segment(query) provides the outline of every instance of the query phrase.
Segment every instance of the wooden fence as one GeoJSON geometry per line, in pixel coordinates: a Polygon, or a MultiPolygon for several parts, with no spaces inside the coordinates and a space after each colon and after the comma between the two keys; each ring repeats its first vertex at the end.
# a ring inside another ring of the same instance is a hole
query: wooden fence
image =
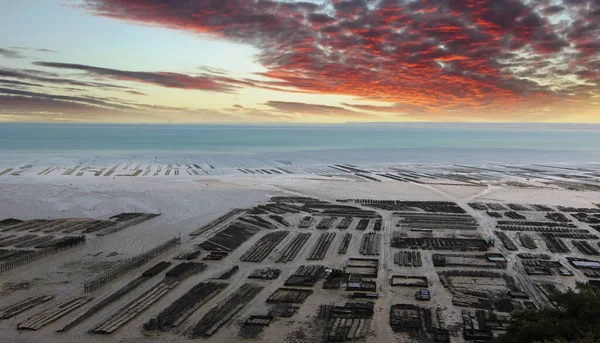
{"type": "Polygon", "coordinates": [[[69,243],[62,246],[54,247],[32,252],[21,256],[16,257],[0,264],[0,274],[1,274],[16,268],[30,263],[61,251],[83,243],[85,242],[85,236],[79,236],[67,242],[69,243]]]}
{"type": "Polygon", "coordinates": [[[107,283],[142,265],[157,256],[172,248],[179,243],[179,238],[174,238],[146,252],[126,260],[120,263],[108,270],[95,277],[89,279],[84,282],[84,288],[85,292],[92,292],[98,289],[107,283]]]}

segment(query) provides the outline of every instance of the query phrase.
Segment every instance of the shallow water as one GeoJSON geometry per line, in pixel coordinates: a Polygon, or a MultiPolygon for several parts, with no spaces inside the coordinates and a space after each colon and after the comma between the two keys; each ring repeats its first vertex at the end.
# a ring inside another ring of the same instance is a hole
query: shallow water
{"type": "Polygon", "coordinates": [[[350,159],[372,162],[426,162],[430,163],[499,161],[519,163],[537,161],[570,162],[600,162],[600,126],[576,124],[567,125],[549,124],[445,124],[441,123],[313,125],[119,125],[93,124],[15,124],[0,124],[0,156],[18,156],[29,158],[40,155],[55,156],[96,156],[108,158],[121,157],[129,159],[167,158],[174,160],[194,158],[200,156],[248,156],[270,158],[291,158],[307,162],[317,162],[331,159],[346,161],[350,159]]]}

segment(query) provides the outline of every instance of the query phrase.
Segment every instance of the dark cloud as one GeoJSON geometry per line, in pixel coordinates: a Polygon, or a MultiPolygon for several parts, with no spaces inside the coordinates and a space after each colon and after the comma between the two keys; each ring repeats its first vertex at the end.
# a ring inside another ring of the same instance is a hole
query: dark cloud
{"type": "Polygon", "coordinates": [[[17,86],[24,86],[39,87],[43,87],[43,85],[26,82],[15,80],[4,79],[0,79],[0,84],[7,84],[17,86]]]}
{"type": "Polygon", "coordinates": [[[565,7],[558,5],[552,5],[554,6],[549,6],[543,9],[542,10],[541,12],[545,15],[554,15],[563,12],[565,9],[565,7]]]}
{"type": "MultiPolygon", "coordinates": [[[[0,107],[2,110],[1,116],[15,121],[24,122],[32,121],[33,122],[137,122],[142,114],[145,121],[163,123],[168,122],[171,118],[162,111],[150,111],[146,109],[142,111],[137,111],[133,110],[129,111],[107,110],[105,108],[84,103],[78,102],[67,101],[50,97],[36,97],[16,95],[8,95],[0,94],[0,107]]],[[[208,112],[211,116],[215,113],[208,112]]]]}
{"type": "Polygon", "coordinates": [[[10,49],[0,48],[0,56],[2,56],[6,58],[16,59],[25,58],[19,51],[10,49]]]}
{"type": "Polygon", "coordinates": [[[199,67],[198,68],[198,69],[211,74],[226,75],[227,73],[227,71],[223,69],[211,67],[203,66],[199,67]]]}
{"type": "Polygon", "coordinates": [[[9,47],[7,48],[0,48],[0,56],[7,58],[14,59],[23,59],[29,57],[22,54],[21,51],[38,52],[49,52],[53,53],[57,51],[46,49],[39,49],[23,47],[9,47]]]}
{"type": "Polygon", "coordinates": [[[47,84],[60,85],[76,86],[100,88],[111,89],[127,89],[127,87],[97,82],[87,81],[81,81],[70,79],[62,78],[57,74],[44,72],[37,70],[28,70],[0,69],[0,77],[13,78],[39,82],[47,84]]]}
{"type": "Polygon", "coordinates": [[[69,102],[83,104],[91,106],[95,106],[113,110],[130,110],[135,108],[101,99],[96,97],[84,96],[73,96],[55,95],[46,93],[42,93],[6,88],[0,88],[0,94],[5,95],[9,95],[25,97],[29,97],[37,99],[43,99],[57,101],[69,102]]]}
{"type": "Polygon", "coordinates": [[[320,13],[312,13],[308,15],[308,20],[313,23],[316,24],[324,24],[329,23],[335,21],[335,18],[332,17],[326,14],[320,13]]]}
{"type": "Polygon", "coordinates": [[[366,114],[350,110],[343,107],[314,104],[299,102],[275,101],[269,101],[264,104],[278,111],[313,116],[340,116],[344,117],[357,116],[368,116],[366,114]]]}
{"type": "Polygon", "coordinates": [[[127,90],[126,92],[133,95],[141,95],[146,96],[147,94],[137,91],[133,90],[127,90]]]}
{"type": "Polygon", "coordinates": [[[41,112],[64,113],[77,113],[80,115],[87,113],[81,111],[90,111],[97,112],[101,109],[96,106],[83,103],[67,101],[53,98],[49,96],[43,97],[35,97],[16,95],[9,95],[0,93],[0,107],[2,107],[3,113],[37,113],[41,112]]]}
{"type": "Polygon", "coordinates": [[[34,62],[33,64],[44,67],[62,69],[84,71],[88,76],[109,78],[115,80],[145,83],[168,88],[172,88],[207,91],[227,93],[232,93],[236,92],[243,87],[253,87],[276,91],[291,92],[304,92],[294,89],[283,88],[280,86],[293,86],[288,83],[278,83],[259,81],[248,79],[238,79],[224,76],[224,72],[215,71],[214,69],[209,69],[211,74],[192,75],[168,72],[129,71],[78,64],[69,63],[47,62],[34,62]]]}
{"type": "Polygon", "coordinates": [[[16,46],[14,47],[9,47],[12,49],[22,50],[29,51],[45,52],[50,53],[55,53],[58,51],[44,48],[33,48],[16,46]]]}
{"type": "Polygon", "coordinates": [[[35,65],[52,68],[65,69],[84,71],[92,75],[101,76],[123,81],[131,81],[147,83],[169,88],[191,89],[220,92],[233,92],[242,82],[221,77],[205,76],[191,76],[179,73],[159,72],[151,72],[129,71],[78,64],[49,62],[34,62],[35,65]]]}
{"type": "Polygon", "coordinates": [[[343,106],[349,107],[363,111],[368,111],[384,113],[393,113],[397,114],[409,112],[417,112],[422,113],[430,111],[428,108],[422,106],[418,106],[407,104],[394,104],[385,106],[377,105],[364,105],[356,104],[342,103],[343,106]]]}
{"type": "Polygon", "coordinates": [[[124,104],[118,99],[107,97],[103,98],[88,96],[66,96],[4,88],[0,88],[0,107],[2,111],[1,116],[10,117],[14,120],[23,121],[66,121],[89,122],[137,122],[143,117],[144,121],[157,122],[170,122],[174,117],[177,122],[194,122],[199,120],[217,122],[238,122],[242,121],[239,116],[213,110],[192,108],[138,104],[124,104]]]}

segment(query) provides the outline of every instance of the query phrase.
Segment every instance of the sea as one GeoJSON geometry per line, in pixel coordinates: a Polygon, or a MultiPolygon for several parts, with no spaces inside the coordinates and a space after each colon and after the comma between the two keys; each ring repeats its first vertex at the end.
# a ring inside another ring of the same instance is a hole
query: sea
{"type": "Polygon", "coordinates": [[[115,160],[159,161],[163,163],[182,163],[199,159],[217,161],[221,159],[250,158],[270,160],[282,160],[303,163],[484,163],[600,163],[600,125],[584,124],[551,124],[425,123],[383,123],[371,124],[355,123],[327,125],[171,125],[105,124],[60,124],[0,123],[0,160],[35,159],[67,157],[74,158],[91,157],[109,162],[115,160]]]}

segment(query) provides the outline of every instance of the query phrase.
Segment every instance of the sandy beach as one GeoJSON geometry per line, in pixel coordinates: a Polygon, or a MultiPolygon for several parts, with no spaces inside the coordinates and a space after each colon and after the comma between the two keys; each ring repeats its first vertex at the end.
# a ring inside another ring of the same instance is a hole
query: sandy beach
{"type": "MultiPolygon", "coordinates": [[[[204,341],[215,342],[242,340],[244,323],[253,315],[269,315],[275,306],[267,301],[301,265],[323,266],[328,271],[347,268],[351,258],[366,258],[378,261],[377,276],[369,280],[376,284],[376,299],[351,299],[347,279],[336,289],[323,289],[324,275],[311,287],[297,287],[312,291],[291,317],[276,317],[249,341],[274,342],[325,341],[336,320],[319,318],[321,305],[343,306],[347,302],[373,302],[372,314],[360,324],[363,333],[356,341],[434,341],[434,330],[442,329],[453,343],[465,341],[464,310],[475,311],[474,306],[458,305],[458,292],[465,287],[496,290],[510,288],[481,275],[454,277],[450,286],[443,286],[444,271],[461,270],[506,274],[516,281],[511,290],[523,292],[528,299],[508,299],[515,306],[547,306],[547,301],[539,285],[549,284],[561,289],[574,286],[577,281],[588,282],[587,269],[575,269],[566,257],[595,259],[577,248],[567,234],[562,238],[570,252],[551,252],[541,234],[527,231],[503,231],[517,247],[509,250],[497,235],[501,220],[519,221],[511,218],[494,218],[473,203],[522,204],[528,209],[515,211],[527,221],[552,223],[546,216],[549,212],[564,213],[572,230],[586,232],[589,244],[598,249],[597,231],[570,215],[582,207],[599,214],[597,183],[592,178],[579,189],[568,189],[567,185],[598,171],[589,167],[559,172],[551,167],[525,171],[523,166],[493,166],[498,171],[486,171],[454,166],[342,166],[336,171],[326,165],[310,167],[313,173],[300,173],[295,166],[288,166],[291,172],[252,174],[233,169],[217,174],[154,177],[94,176],[86,170],[77,178],[77,170],[63,176],[70,166],[62,166],[48,176],[41,173],[46,167],[33,166],[18,175],[6,174],[0,177],[0,219],[15,218],[23,221],[37,219],[54,220],[80,218],[106,220],[120,213],[151,213],[159,216],[112,232],[70,233],[18,230],[3,222],[0,230],[0,245],[6,236],[40,235],[69,236],[80,234],[86,238],[84,243],[4,272],[0,286],[0,308],[5,308],[31,297],[53,295],[52,300],[0,321],[3,336],[11,342],[74,341],[84,339],[91,342],[116,341],[138,342],[155,341],[184,341],[196,335],[195,327],[211,310],[221,305],[245,283],[258,285],[260,290],[240,308],[227,314],[227,318],[209,335],[200,335],[204,341]],[[127,294],[108,304],[65,332],[55,332],[104,299],[122,288],[159,261],[182,263],[174,257],[200,249],[200,256],[191,262],[204,264],[203,270],[174,281],[173,288],[121,324],[110,334],[90,333],[100,324],[161,283],[164,272],[154,276],[127,294]],[[191,313],[175,327],[163,330],[145,330],[143,326],[200,282],[221,282],[224,288],[191,313]],[[247,224],[257,231],[237,245],[221,261],[201,260],[211,252],[198,246],[252,213],[270,224],[247,224]],[[474,228],[445,226],[444,221],[432,230],[412,231],[417,227],[398,224],[410,213],[428,215],[432,211],[418,207],[447,201],[456,205],[464,214],[444,213],[435,208],[431,215],[446,216],[448,221],[463,215],[475,220],[474,228]],[[173,238],[180,238],[180,243],[146,262],[112,279],[92,292],[84,292],[84,282],[173,238]],[[480,251],[434,247],[411,249],[394,247],[405,238],[478,239],[486,245],[489,238],[495,237],[495,245],[480,251]],[[94,298],[35,330],[16,328],[43,310],[77,297],[94,298]],[[553,266],[551,275],[526,275],[521,253],[548,255],[575,276],[561,276],[553,266]],[[418,306],[431,312],[414,312],[422,323],[418,330],[398,330],[390,325],[391,308],[398,304],[418,306]],[[338,220],[328,228],[317,228],[328,206],[352,206],[362,211],[348,228],[337,228],[338,220]],[[431,301],[415,300],[417,288],[392,285],[392,275],[426,277],[431,301]],[[281,232],[285,236],[271,247],[260,262],[242,261],[268,232],[281,232]],[[292,260],[285,263],[277,261],[299,233],[311,233],[292,260]],[[336,233],[321,260],[309,260],[323,232],[336,233]],[[394,209],[372,206],[364,199],[424,202],[394,209]],[[397,252],[419,251],[420,266],[397,265],[397,252]],[[280,269],[280,275],[273,280],[247,279],[258,268],[280,269]],[[484,261],[483,254],[499,253],[506,260],[502,266],[472,267],[484,261]],[[189,234],[234,209],[245,210],[196,235],[189,234]],[[318,209],[289,198],[276,202],[271,197],[310,197],[328,205],[318,209]],[[377,239],[375,254],[365,256],[363,249],[365,236],[370,233],[377,239]],[[260,205],[285,203],[301,211],[256,210],[260,205]],[[465,259],[456,267],[433,266],[434,255],[443,255],[446,261],[465,259]],[[524,248],[518,239],[522,233],[530,234],[536,245],[535,249],[524,248]],[[374,216],[365,230],[358,230],[359,217],[372,212],[374,216]],[[213,280],[235,266],[240,268],[230,279],[213,280]],[[345,253],[338,253],[346,233],[352,234],[345,253]],[[305,216],[314,217],[309,227],[301,229],[300,224],[305,216]],[[376,217],[381,221],[382,230],[375,230],[376,217]],[[426,324],[422,313],[434,313],[426,324]],[[279,215],[289,226],[273,221],[279,215]],[[491,287],[481,280],[492,280],[491,287]],[[575,208],[558,210],[558,206],[575,208]]],[[[480,308],[499,313],[497,305],[485,305],[480,308]]],[[[32,248],[16,248],[9,245],[0,249],[36,250],[32,248]]],[[[358,331],[348,320],[348,330],[358,331]]]]}

